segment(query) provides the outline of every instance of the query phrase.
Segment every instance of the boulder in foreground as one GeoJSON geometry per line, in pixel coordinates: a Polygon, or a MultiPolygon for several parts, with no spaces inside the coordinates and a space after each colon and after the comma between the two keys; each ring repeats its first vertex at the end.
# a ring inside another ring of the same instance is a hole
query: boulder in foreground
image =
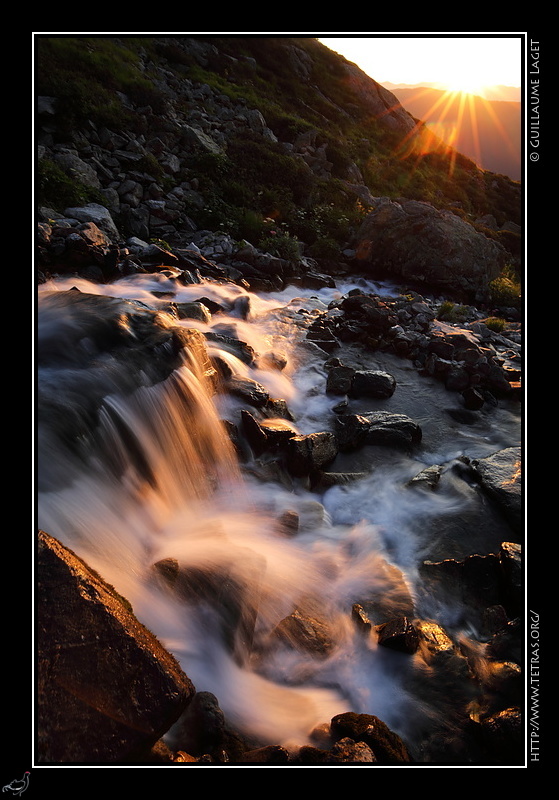
{"type": "Polygon", "coordinates": [[[195,693],[195,689],[176,661],[136,618],[123,599],[79,558],[51,536],[40,530],[38,546],[37,618],[38,758],[42,764],[116,763],[149,749],[172,725],[188,705],[195,693]]]}

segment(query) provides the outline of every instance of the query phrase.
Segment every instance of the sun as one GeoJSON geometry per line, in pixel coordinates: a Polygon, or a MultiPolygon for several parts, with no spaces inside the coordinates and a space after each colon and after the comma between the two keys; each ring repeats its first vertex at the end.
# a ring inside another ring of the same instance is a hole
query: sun
{"type": "Polygon", "coordinates": [[[474,95],[485,98],[485,93],[487,89],[487,84],[473,75],[464,74],[453,78],[444,83],[440,83],[440,88],[450,95],[464,94],[465,95],[474,95]]]}

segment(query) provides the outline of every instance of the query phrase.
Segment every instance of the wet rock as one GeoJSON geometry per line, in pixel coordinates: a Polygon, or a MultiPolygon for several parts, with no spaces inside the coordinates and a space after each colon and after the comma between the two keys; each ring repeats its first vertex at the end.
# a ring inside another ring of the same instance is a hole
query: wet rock
{"type": "Polygon", "coordinates": [[[326,658],[335,646],[335,642],[327,625],[321,620],[311,617],[296,610],[289,616],[283,619],[274,630],[273,637],[299,650],[320,658],[326,658]]]}
{"type": "Polygon", "coordinates": [[[290,439],[299,434],[296,428],[288,419],[278,418],[265,418],[260,421],[260,428],[266,434],[268,441],[270,447],[283,448],[287,446],[290,439]]]}
{"type": "Polygon", "coordinates": [[[351,738],[347,737],[336,742],[333,746],[329,754],[324,763],[328,764],[359,763],[378,763],[377,758],[368,744],[362,741],[358,742],[353,741],[351,738]]]}
{"type": "Polygon", "coordinates": [[[483,613],[483,630],[487,631],[490,636],[497,633],[505,628],[508,622],[508,617],[504,607],[500,604],[496,604],[485,609],[483,613]]]}
{"type": "Polygon", "coordinates": [[[408,654],[412,654],[416,652],[419,646],[419,635],[413,623],[407,617],[402,617],[390,621],[377,627],[377,633],[379,645],[408,654]]]}
{"type": "Polygon", "coordinates": [[[503,572],[499,557],[493,554],[485,555],[473,554],[460,561],[453,559],[446,559],[440,562],[424,561],[420,567],[420,574],[424,580],[426,592],[443,602],[450,602],[462,616],[477,625],[482,634],[486,608],[503,604],[503,572]]]}
{"type": "Polygon", "coordinates": [[[370,334],[380,334],[384,333],[397,324],[398,320],[388,305],[376,297],[370,295],[349,293],[347,297],[341,302],[341,308],[345,313],[347,321],[354,324],[362,324],[362,328],[357,330],[367,331],[370,334]]]}
{"type": "Polygon", "coordinates": [[[353,603],[351,617],[359,632],[366,636],[370,635],[372,628],[372,623],[362,605],[358,603],[353,603]]]}
{"type": "Polygon", "coordinates": [[[333,433],[326,431],[311,434],[294,436],[289,439],[287,452],[288,468],[295,476],[301,476],[322,468],[333,461],[337,455],[338,449],[336,438],[333,433]]]}
{"type": "MultiPolygon", "coordinates": [[[[213,331],[203,333],[208,342],[212,342],[222,349],[234,355],[244,363],[250,366],[255,362],[255,353],[252,347],[246,343],[233,337],[218,333],[213,331]]],[[[200,301],[205,305],[205,301],[200,301]]]]}
{"type": "Polygon", "coordinates": [[[278,745],[269,745],[264,747],[248,751],[242,754],[236,761],[236,763],[245,764],[262,764],[276,766],[287,764],[289,757],[288,751],[284,748],[278,745]]]}
{"type": "Polygon", "coordinates": [[[269,398],[268,402],[261,410],[266,417],[272,419],[277,419],[277,418],[293,422],[294,418],[285,400],[280,398],[269,398]]]}
{"type": "Polygon", "coordinates": [[[340,395],[346,395],[351,391],[353,378],[355,374],[355,369],[342,365],[336,365],[329,369],[327,377],[326,390],[329,394],[340,395]]]}
{"type": "Polygon", "coordinates": [[[499,696],[508,698],[508,701],[516,704],[522,702],[523,686],[522,668],[517,664],[509,661],[494,661],[487,663],[486,671],[483,677],[484,686],[499,696]]]}
{"type": "Polygon", "coordinates": [[[430,620],[416,620],[415,623],[416,630],[418,631],[421,650],[425,661],[429,663],[441,664],[458,656],[458,652],[452,640],[441,625],[430,620]]]}
{"type": "Polygon", "coordinates": [[[269,397],[269,393],[261,384],[254,380],[249,378],[240,378],[233,376],[226,382],[226,389],[232,394],[237,396],[250,405],[259,408],[263,407],[267,404],[269,397]]]}
{"type": "Polygon", "coordinates": [[[176,314],[179,319],[194,319],[207,324],[211,322],[211,314],[207,306],[200,302],[176,303],[171,307],[175,310],[176,314]]]}
{"type": "Polygon", "coordinates": [[[471,410],[478,410],[482,408],[485,402],[483,394],[480,390],[474,387],[469,387],[462,392],[465,408],[471,410]]]}
{"type": "Polygon", "coordinates": [[[378,399],[386,399],[393,395],[396,388],[396,381],[392,375],[383,371],[367,370],[369,371],[356,371],[352,378],[350,390],[352,396],[357,397],[372,397],[378,399]]]}
{"type": "Polygon", "coordinates": [[[334,486],[350,484],[367,476],[369,473],[364,472],[354,473],[337,473],[320,471],[314,475],[311,484],[313,491],[324,491],[334,486]]]}
{"type": "Polygon", "coordinates": [[[196,693],[188,708],[173,727],[168,738],[175,750],[184,751],[192,756],[199,756],[206,753],[211,753],[223,747],[225,731],[225,719],[217,698],[212,693],[205,691],[196,693]]]}
{"type": "Polygon", "coordinates": [[[449,391],[462,392],[468,388],[470,384],[470,375],[466,369],[461,366],[451,366],[449,370],[446,372],[445,381],[445,386],[449,391]]]}
{"type": "Polygon", "coordinates": [[[364,627],[368,625],[380,625],[399,617],[413,619],[415,611],[414,602],[403,572],[398,567],[383,559],[379,559],[375,565],[375,579],[371,586],[361,593],[352,608],[352,618],[357,625],[364,627]]]}
{"type": "Polygon", "coordinates": [[[434,491],[438,486],[443,470],[442,466],[438,465],[433,465],[426,468],[408,482],[408,486],[420,487],[424,487],[434,491]]]}
{"type": "Polygon", "coordinates": [[[331,288],[335,288],[335,281],[331,276],[311,271],[304,272],[302,279],[302,283],[305,288],[314,289],[331,288]]]}
{"type": "Polygon", "coordinates": [[[252,414],[243,408],[241,411],[241,428],[254,454],[257,456],[261,454],[267,449],[268,443],[268,437],[266,433],[252,414]]]}
{"type": "Polygon", "coordinates": [[[306,766],[321,766],[327,763],[330,753],[328,749],[321,748],[310,745],[305,745],[298,750],[291,762],[292,765],[297,766],[301,765],[306,766]]]}
{"type": "Polygon", "coordinates": [[[421,427],[410,418],[402,414],[394,414],[382,411],[359,414],[347,414],[336,418],[336,436],[341,450],[351,450],[364,445],[380,445],[393,446],[407,449],[420,443],[422,438],[421,427]]]}
{"type": "Polygon", "coordinates": [[[503,604],[507,609],[511,617],[515,616],[520,613],[523,607],[524,599],[524,587],[522,565],[522,549],[520,544],[508,542],[501,543],[499,556],[503,575],[503,604]]]}
{"type": "Polygon", "coordinates": [[[225,311],[223,305],[215,301],[210,298],[204,296],[198,299],[194,302],[200,303],[208,309],[212,315],[222,313],[225,311]]]}
{"type": "Polygon", "coordinates": [[[281,351],[270,351],[263,354],[259,359],[259,364],[261,368],[274,369],[279,371],[283,371],[287,365],[288,361],[286,354],[281,351]]]}
{"type": "Polygon", "coordinates": [[[513,527],[515,531],[521,531],[523,523],[522,512],[522,455],[520,447],[511,447],[497,452],[492,455],[482,459],[472,460],[471,466],[483,489],[491,498],[495,500],[513,527]]]}
{"type": "Polygon", "coordinates": [[[332,734],[337,741],[348,738],[356,742],[364,742],[374,754],[379,764],[402,764],[411,762],[411,757],[405,744],[397,734],[390,730],[388,726],[374,715],[362,714],[347,712],[335,716],[331,721],[332,734]]]}
{"type": "Polygon", "coordinates": [[[176,581],[179,575],[180,567],[178,560],[170,557],[168,558],[162,559],[153,564],[153,570],[156,576],[157,576],[162,580],[163,584],[172,586],[176,581]]]}
{"type": "Polygon", "coordinates": [[[502,572],[498,555],[480,555],[474,554],[463,559],[463,591],[464,603],[470,607],[480,606],[484,608],[498,604],[502,596],[501,587],[502,572]]]}
{"type": "Polygon", "coordinates": [[[307,333],[307,339],[326,353],[330,353],[337,349],[341,344],[328,328],[325,328],[321,330],[309,330],[307,333]]]}
{"type": "Polygon", "coordinates": [[[282,531],[289,536],[295,536],[298,532],[300,523],[299,514],[293,510],[288,509],[283,512],[278,520],[282,531]]]}
{"type": "Polygon", "coordinates": [[[522,664],[523,654],[523,643],[522,639],[523,629],[520,618],[516,618],[507,622],[506,626],[502,628],[494,634],[487,644],[487,653],[488,657],[498,660],[504,660],[511,661],[518,664],[522,664]]]}

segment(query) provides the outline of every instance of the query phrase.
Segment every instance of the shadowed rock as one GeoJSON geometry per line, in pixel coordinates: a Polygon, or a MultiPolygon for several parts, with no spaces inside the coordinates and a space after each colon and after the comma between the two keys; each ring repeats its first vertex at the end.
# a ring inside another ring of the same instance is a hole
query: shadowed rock
{"type": "Polygon", "coordinates": [[[39,535],[37,600],[38,690],[37,718],[38,722],[38,756],[41,763],[61,764],[84,763],[114,763],[130,757],[133,753],[148,751],[172,725],[191,701],[195,691],[192,684],[174,659],[145,627],[141,625],[125,602],[113,589],[56,539],[41,531],[39,535]]]}
{"type": "Polygon", "coordinates": [[[505,251],[499,244],[480,233],[471,225],[451,212],[438,210],[429,203],[410,200],[395,201],[379,197],[376,207],[365,219],[357,235],[355,246],[358,262],[397,277],[474,297],[481,295],[488,287],[490,282],[499,276],[505,260],[505,251]]]}

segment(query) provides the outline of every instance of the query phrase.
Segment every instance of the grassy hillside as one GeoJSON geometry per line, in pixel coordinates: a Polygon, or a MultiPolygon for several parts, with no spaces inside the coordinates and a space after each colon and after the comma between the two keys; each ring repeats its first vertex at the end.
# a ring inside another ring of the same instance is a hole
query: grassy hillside
{"type": "MultiPolygon", "coordinates": [[[[76,132],[90,125],[164,138],[169,114],[192,114],[192,105],[186,106],[180,92],[181,81],[210,88],[213,92],[260,111],[277,142],[254,135],[231,136],[221,153],[192,152],[177,176],[160,176],[167,190],[175,183],[196,178],[205,203],[192,211],[198,226],[224,230],[235,236],[263,240],[273,219],[275,229],[280,224],[286,246],[295,238],[325,257],[342,247],[368,208],[348,185],[358,180],[374,196],[403,197],[427,201],[440,208],[448,208],[472,222],[491,213],[501,227],[506,221],[521,222],[520,185],[501,175],[483,172],[471,160],[433,141],[421,136],[411,139],[373,114],[349,79],[345,60],[313,38],[209,36],[190,37],[201,49],[183,46],[184,38],[37,37],[36,94],[58,98],[52,134],[60,143],[76,137],[76,132]],[[313,131],[315,147],[324,147],[330,167],[328,175],[316,175],[288,150],[302,133],[313,131]],[[303,66],[298,75],[286,55],[293,46],[303,66]],[[144,115],[137,111],[145,106],[150,108],[149,130],[144,115]]],[[[500,239],[514,254],[520,247],[516,237],[487,230],[487,235],[500,239]]],[[[39,203],[53,202],[45,193],[54,183],[39,180],[39,203]]],[[[208,103],[201,97],[199,110],[204,114],[208,103]]],[[[156,158],[151,168],[157,172],[156,158]]]]}

